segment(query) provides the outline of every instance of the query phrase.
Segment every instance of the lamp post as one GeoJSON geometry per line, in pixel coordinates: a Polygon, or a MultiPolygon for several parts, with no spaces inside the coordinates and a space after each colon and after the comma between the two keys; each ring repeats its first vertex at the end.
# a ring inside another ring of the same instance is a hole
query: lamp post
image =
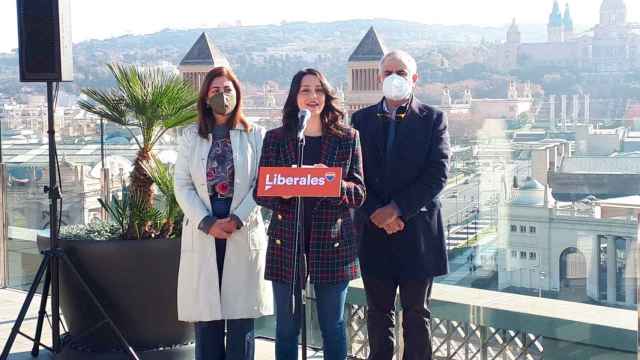
{"type": "Polygon", "coordinates": [[[101,153],[101,157],[102,169],[106,168],[105,167],[104,160],[105,160],[104,155],[104,126],[103,117],[100,117],[100,135],[101,153]]]}
{"type": "Polygon", "coordinates": [[[456,224],[458,224],[460,223],[458,209],[458,196],[456,193],[455,200],[456,217],[456,224]]]}

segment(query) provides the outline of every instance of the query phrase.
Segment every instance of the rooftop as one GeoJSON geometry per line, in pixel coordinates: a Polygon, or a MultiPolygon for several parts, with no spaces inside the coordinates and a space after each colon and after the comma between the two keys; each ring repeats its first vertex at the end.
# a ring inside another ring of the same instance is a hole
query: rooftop
{"type": "Polygon", "coordinates": [[[197,65],[220,66],[229,66],[229,62],[223,54],[213,43],[205,32],[203,32],[179,64],[181,66],[197,65]]]}
{"type": "Polygon", "coordinates": [[[365,61],[379,61],[384,55],[386,51],[375,30],[372,26],[371,26],[365,35],[349,58],[348,62],[365,61]]]}
{"type": "Polygon", "coordinates": [[[593,174],[636,174],[640,175],[640,162],[637,158],[631,157],[575,157],[571,158],[565,158],[560,169],[560,173],[593,174]]]}

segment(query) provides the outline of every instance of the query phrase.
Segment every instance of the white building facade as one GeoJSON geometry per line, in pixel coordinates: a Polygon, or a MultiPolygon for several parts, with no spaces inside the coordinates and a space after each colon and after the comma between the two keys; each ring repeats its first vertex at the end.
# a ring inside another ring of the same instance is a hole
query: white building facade
{"type": "Polygon", "coordinates": [[[548,188],[534,180],[530,180],[514,191],[513,198],[499,208],[499,231],[497,241],[498,255],[497,259],[498,281],[499,288],[531,289],[555,295],[560,299],[585,302],[595,302],[608,305],[634,307],[637,302],[637,279],[631,268],[635,266],[630,256],[637,243],[636,233],[637,219],[632,214],[604,219],[597,204],[560,204],[553,199],[548,188]]]}

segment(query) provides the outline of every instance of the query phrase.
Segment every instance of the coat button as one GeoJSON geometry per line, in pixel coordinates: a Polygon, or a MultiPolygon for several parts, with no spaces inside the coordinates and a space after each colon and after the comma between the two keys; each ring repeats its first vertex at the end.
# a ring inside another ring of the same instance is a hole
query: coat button
{"type": "Polygon", "coordinates": [[[339,242],[335,242],[333,245],[334,249],[335,248],[339,247],[340,243],[339,242]]]}
{"type": "Polygon", "coordinates": [[[275,241],[276,245],[280,245],[279,246],[281,245],[281,240],[277,239],[275,241]]]}

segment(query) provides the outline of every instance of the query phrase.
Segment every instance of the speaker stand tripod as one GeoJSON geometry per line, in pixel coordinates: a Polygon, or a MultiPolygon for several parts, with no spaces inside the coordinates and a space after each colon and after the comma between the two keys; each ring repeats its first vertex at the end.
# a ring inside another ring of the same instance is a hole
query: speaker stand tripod
{"type": "Polygon", "coordinates": [[[39,267],[33,282],[29,290],[0,357],[0,360],[7,360],[17,335],[21,335],[33,342],[32,356],[38,356],[41,346],[51,351],[55,359],[62,351],[62,344],[60,331],[59,278],[61,264],[65,265],[79,282],[104,319],[100,326],[105,323],[110,327],[130,359],[139,360],[137,353],[133,349],[113,322],[67,255],[58,245],[58,200],[61,199],[57,179],[58,175],[54,120],[55,104],[52,82],[47,82],[48,124],[49,172],[49,186],[44,189],[50,199],[50,248],[43,252],[44,257],[39,267]],[[43,292],[39,310],[35,337],[32,338],[20,331],[22,324],[44,275],[43,292]],[[52,346],[49,347],[41,343],[41,338],[49,292],[51,288],[51,313],[52,346]]]}

